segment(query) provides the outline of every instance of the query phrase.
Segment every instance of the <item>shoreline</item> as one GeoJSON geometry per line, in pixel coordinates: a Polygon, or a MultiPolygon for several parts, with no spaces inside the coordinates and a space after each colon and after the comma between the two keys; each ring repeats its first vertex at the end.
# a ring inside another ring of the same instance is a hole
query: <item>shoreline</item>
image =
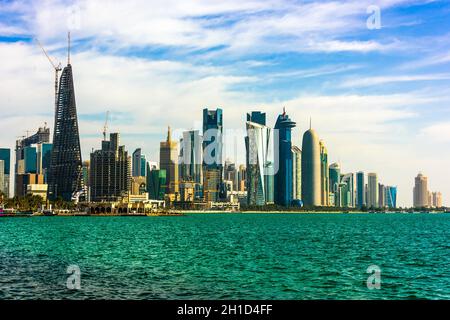
{"type": "Polygon", "coordinates": [[[450,212],[442,211],[435,212],[431,211],[425,212],[421,211],[411,212],[403,212],[399,211],[395,212],[386,211],[380,212],[374,212],[352,211],[348,212],[338,211],[211,211],[189,210],[180,210],[178,211],[169,213],[163,212],[131,214],[121,213],[120,214],[110,213],[90,214],[78,212],[70,213],[64,213],[51,215],[37,214],[39,213],[30,214],[12,213],[4,214],[0,214],[0,218],[15,217],[17,218],[22,217],[24,218],[29,217],[53,217],[57,216],[62,217],[142,217],[175,216],[184,216],[190,214],[249,214],[253,215],[258,214],[293,214],[297,215],[308,214],[317,214],[321,215],[328,214],[338,214],[342,215],[355,214],[429,214],[450,214],[450,212]]]}

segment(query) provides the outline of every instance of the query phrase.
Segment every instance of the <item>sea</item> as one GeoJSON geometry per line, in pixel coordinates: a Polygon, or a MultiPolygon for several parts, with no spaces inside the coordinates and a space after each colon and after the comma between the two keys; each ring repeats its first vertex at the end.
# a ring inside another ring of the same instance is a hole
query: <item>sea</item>
{"type": "Polygon", "coordinates": [[[358,300],[387,299],[450,299],[450,214],[404,214],[400,213],[378,214],[331,213],[327,214],[302,214],[225,213],[221,214],[189,214],[182,216],[136,217],[48,217],[0,218],[0,299],[264,299],[279,300],[346,299],[358,300]]]}

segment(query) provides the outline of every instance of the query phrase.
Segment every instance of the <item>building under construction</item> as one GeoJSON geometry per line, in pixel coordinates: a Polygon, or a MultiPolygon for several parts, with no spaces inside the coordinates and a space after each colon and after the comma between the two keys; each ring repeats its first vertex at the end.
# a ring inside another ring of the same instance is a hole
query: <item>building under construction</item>
{"type": "Polygon", "coordinates": [[[52,200],[62,197],[65,201],[70,201],[74,195],[82,189],[82,164],[78,124],[72,70],[70,59],[68,64],[64,69],[60,79],[55,115],[55,123],[53,139],[53,147],[48,182],[48,198],[52,200]]]}
{"type": "Polygon", "coordinates": [[[127,195],[131,187],[131,160],[124,146],[119,146],[119,133],[110,133],[110,141],[102,140],[102,148],[91,153],[90,160],[90,197],[92,202],[116,201],[127,195]]]}

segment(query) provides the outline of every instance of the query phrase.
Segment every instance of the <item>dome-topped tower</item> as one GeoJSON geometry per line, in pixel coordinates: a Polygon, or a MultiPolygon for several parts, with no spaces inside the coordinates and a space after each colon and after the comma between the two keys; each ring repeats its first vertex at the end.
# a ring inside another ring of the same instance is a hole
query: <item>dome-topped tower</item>
{"type": "Polygon", "coordinates": [[[320,148],[318,134],[312,128],[304,133],[302,144],[302,199],[305,206],[321,206],[321,178],[320,155],[320,148]]]}

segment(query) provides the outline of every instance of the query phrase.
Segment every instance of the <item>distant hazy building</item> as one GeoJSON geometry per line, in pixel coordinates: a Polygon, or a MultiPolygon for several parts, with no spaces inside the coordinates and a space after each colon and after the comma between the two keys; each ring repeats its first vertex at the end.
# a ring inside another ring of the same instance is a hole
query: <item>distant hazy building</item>
{"type": "Polygon", "coordinates": [[[339,193],[340,189],[341,178],[340,167],[338,163],[334,163],[329,166],[329,181],[330,185],[329,189],[332,196],[332,201],[334,206],[336,207],[340,207],[341,205],[341,198],[339,193]]]}
{"type": "Polygon", "coordinates": [[[429,207],[436,208],[440,208],[443,206],[442,203],[442,196],[441,192],[429,192],[429,207]]]}
{"type": "Polygon", "coordinates": [[[361,208],[366,205],[365,186],[365,177],[364,172],[357,172],[356,175],[356,207],[361,208]]]}
{"type": "Polygon", "coordinates": [[[324,206],[329,206],[329,178],[328,157],[328,152],[323,140],[320,140],[319,144],[320,150],[320,155],[321,177],[321,205],[324,206]]]}
{"type": "Polygon", "coordinates": [[[11,154],[10,149],[6,148],[0,148],[0,158],[3,162],[3,183],[0,183],[0,191],[8,197],[10,196],[10,191],[9,193],[10,185],[10,156],[11,154]]]}
{"type": "Polygon", "coordinates": [[[120,142],[118,133],[111,133],[109,141],[103,139],[101,149],[91,153],[90,158],[90,185],[91,201],[97,202],[106,201],[116,201],[122,197],[126,196],[129,192],[131,188],[131,157],[128,156],[128,152],[125,150],[125,146],[119,146],[120,142]]]}
{"type": "Polygon", "coordinates": [[[369,173],[368,176],[367,200],[367,207],[370,208],[377,208],[379,205],[379,195],[378,178],[376,173],[369,173]]]}
{"type": "Polygon", "coordinates": [[[301,183],[301,162],[302,160],[301,149],[296,146],[292,146],[293,168],[293,199],[296,200],[301,200],[301,192],[302,188],[301,183]]]}
{"type": "Polygon", "coordinates": [[[47,183],[48,177],[48,172],[50,168],[51,156],[53,145],[50,143],[41,143],[36,145],[36,149],[37,153],[36,155],[37,161],[37,173],[40,174],[44,175],[44,179],[45,183],[47,183]]]}
{"type": "Polygon", "coordinates": [[[146,176],[146,159],[142,152],[141,148],[137,148],[133,153],[132,158],[132,176],[135,177],[146,176]]]}
{"type": "Polygon", "coordinates": [[[343,175],[341,179],[341,187],[339,191],[340,196],[341,198],[340,202],[341,202],[340,206],[348,208],[352,208],[355,207],[355,190],[354,175],[353,173],[350,173],[343,175]]]}
{"type": "Polygon", "coordinates": [[[386,186],[385,192],[386,196],[385,195],[386,201],[386,206],[389,208],[397,208],[397,187],[393,186],[386,186]]]}
{"type": "Polygon", "coordinates": [[[232,183],[232,190],[234,191],[238,191],[238,171],[235,164],[228,160],[226,162],[225,160],[224,173],[224,180],[231,181],[232,183]]]}
{"type": "Polygon", "coordinates": [[[246,154],[247,182],[247,204],[261,206],[274,201],[274,186],[272,148],[273,148],[272,139],[272,130],[266,126],[266,117],[265,113],[257,112],[253,112],[247,115],[247,120],[246,124],[247,134],[245,138],[246,154]]]}
{"type": "Polygon", "coordinates": [[[246,168],[244,165],[240,165],[239,167],[238,174],[238,188],[237,190],[241,192],[245,192],[246,190],[246,183],[247,173],[246,168]]]}
{"type": "MultiPolygon", "coordinates": [[[[293,195],[292,191],[293,183],[293,164],[292,153],[291,130],[296,126],[295,122],[291,120],[284,110],[278,117],[275,124],[275,129],[277,133],[274,137],[274,153],[275,163],[274,168],[275,172],[274,188],[275,192],[274,201],[277,205],[288,206],[292,205],[293,195]]],[[[302,167],[302,172],[306,172],[303,169],[302,167]]]]}
{"type": "Polygon", "coordinates": [[[169,126],[166,141],[160,142],[160,169],[165,170],[166,174],[166,181],[167,185],[166,190],[166,194],[175,195],[179,193],[179,187],[178,176],[179,178],[178,169],[178,149],[177,142],[172,140],[171,135],[171,130],[169,126]]]}
{"type": "MultiPolygon", "coordinates": [[[[189,182],[192,186],[194,193],[192,200],[200,200],[203,196],[203,174],[202,165],[203,161],[202,158],[203,154],[202,150],[203,138],[198,130],[184,131],[183,136],[180,140],[180,148],[179,169],[181,182],[189,182]]],[[[187,185],[184,184],[185,190],[187,185]]]]}
{"type": "Polygon", "coordinates": [[[421,173],[419,173],[417,177],[415,179],[415,185],[413,191],[413,206],[416,208],[429,207],[428,196],[428,178],[421,173]]]}
{"type": "Polygon", "coordinates": [[[379,193],[378,203],[378,207],[382,208],[386,207],[386,197],[385,199],[386,193],[386,188],[383,184],[379,183],[379,188],[378,195],[379,193]]]}

